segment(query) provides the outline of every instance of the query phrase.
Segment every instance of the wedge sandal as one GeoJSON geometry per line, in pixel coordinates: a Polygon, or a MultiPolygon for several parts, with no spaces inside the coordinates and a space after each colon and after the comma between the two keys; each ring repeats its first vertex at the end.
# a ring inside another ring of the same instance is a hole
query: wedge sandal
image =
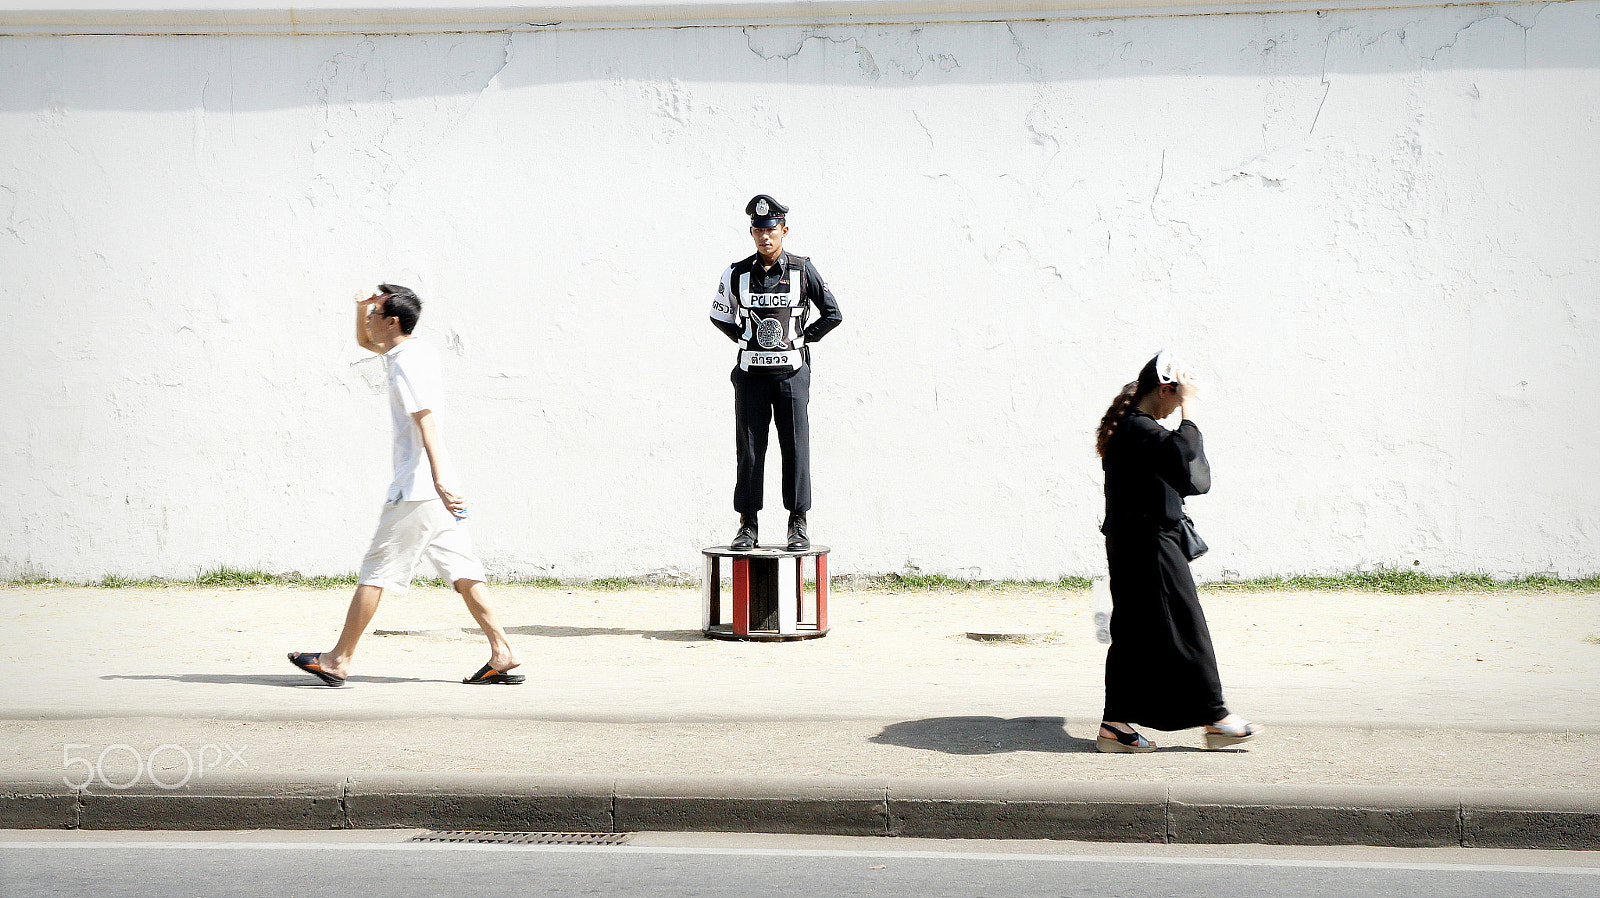
{"type": "Polygon", "coordinates": [[[1097,750],[1104,753],[1143,753],[1155,751],[1157,746],[1138,732],[1125,732],[1103,723],[1096,741],[1097,750]],[[1108,731],[1117,735],[1114,739],[1104,735],[1108,731]]]}

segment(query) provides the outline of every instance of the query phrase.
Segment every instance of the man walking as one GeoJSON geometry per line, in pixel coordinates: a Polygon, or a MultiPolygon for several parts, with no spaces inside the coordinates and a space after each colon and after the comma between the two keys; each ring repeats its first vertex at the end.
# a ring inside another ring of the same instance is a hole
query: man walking
{"type": "Polygon", "coordinates": [[[443,394],[439,358],[433,347],[411,336],[421,313],[421,300],[408,288],[385,284],[356,294],[356,340],[361,347],[383,356],[394,430],[393,478],[373,541],[366,555],[339,640],[332,650],[319,653],[288,653],[290,662],[332,687],[344,686],[356,647],[372,619],[385,590],[406,593],[417,565],[425,555],[455,589],[488,639],[491,653],[488,663],[462,682],[470,684],[520,684],[526,678],[506,672],[520,665],[489,605],[483,566],[474,553],[466,526],[467,502],[455,489],[436,420],[443,394]]]}
{"type": "Polygon", "coordinates": [[[810,346],[843,321],[838,304],[809,259],[783,251],[788,208],[764,193],[751,199],[745,208],[756,253],[729,266],[723,273],[710,316],[713,323],[739,345],[738,363],[729,377],[734,385],[737,445],[737,480],[733,503],[741,519],[732,549],[753,549],[758,543],[758,513],[763,505],[763,477],[769,425],[775,422],[782,456],[783,503],[789,513],[787,547],[798,552],[810,547],[806,518],[811,505],[808,408],[810,377],[810,346]],[[811,305],[819,311],[819,318],[808,326],[806,321],[811,305]]]}

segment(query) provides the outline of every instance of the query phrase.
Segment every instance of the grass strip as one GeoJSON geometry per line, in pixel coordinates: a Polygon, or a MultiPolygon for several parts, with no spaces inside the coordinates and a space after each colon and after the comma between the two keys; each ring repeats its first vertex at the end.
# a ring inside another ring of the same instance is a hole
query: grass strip
{"type": "MultiPolygon", "coordinates": [[[[1479,592],[1600,593],[1600,576],[1565,579],[1542,573],[1500,580],[1486,574],[1433,575],[1405,569],[1380,569],[1372,571],[1327,575],[1292,575],[1203,582],[1198,587],[1205,592],[1307,591],[1312,592],[1357,591],[1396,594],[1479,592]]],[[[356,584],[356,574],[306,577],[298,573],[274,574],[223,566],[188,579],[166,578],[130,578],[110,573],[92,582],[74,582],[54,578],[30,577],[0,581],[0,588],[230,588],[281,586],[315,589],[350,588],[356,584]]],[[[896,574],[846,575],[833,579],[834,590],[877,590],[893,592],[956,592],[985,591],[1063,593],[1081,593],[1093,588],[1090,578],[1065,575],[1054,580],[981,580],[951,577],[943,574],[896,574]]],[[[639,577],[608,577],[591,579],[523,578],[492,578],[490,584],[550,589],[573,588],[612,591],[669,588],[699,588],[698,580],[655,575],[639,577]]],[[[412,585],[423,588],[448,588],[448,584],[437,578],[418,578],[412,585]]]]}
{"type": "Polygon", "coordinates": [[[1450,592],[1600,592],[1600,576],[1564,579],[1545,574],[1536,574],[1500,580],[1486,574],[1462,574],[1434,575],[1406,569],[1378,569],[1373,571],[1326,575],[1271,576],[1244,580],[1211,581],[1200,585],[1204,591],[1356,591],[1398,594],[1416,594],[1450,592]]]}
{"type": "Polygon", "coordinates": [[[1087,577],[1063,576],[1055,580],[979,580],[949,577],[943,574],[901,574],[897,573],[845,580],[835,588],[864,588],[898,592],[953,592],[977,590],[1072,592],[1086,592],[1092,587],[1092,581],[1087,577]]]}

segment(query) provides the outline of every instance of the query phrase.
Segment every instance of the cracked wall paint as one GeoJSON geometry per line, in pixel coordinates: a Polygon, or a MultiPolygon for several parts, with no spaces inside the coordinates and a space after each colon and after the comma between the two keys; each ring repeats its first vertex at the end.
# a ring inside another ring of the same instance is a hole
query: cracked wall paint
{"type": "Polygon", "coordinates": [[[1098,469],[1087,436],[1114,390],[1163,344],[1189,356],[1211,386],[1204,424],[1217,468],[1217,492],[1192,503],[1213,548],[1199,575],[1322,572],[1385,564],[1443,571],[1600,571],[1600,485],[1591,477],[1597,424],[1568,414],[1570,385],[1595,367],[1600,335],[1600,185],[1591,162],[1600,105],[1600,2],[1542,5],[1039,22],[246,37],[0,38],[0,301],[14,323],[0,366],[17,411],[0,420],[6,511],[0,531],[0,574],[185,576],[218,565],[329,574],[354,567],[371,528],[388,448],[379,368],[349,341],[349,293],[378,278],[416,286],[428,301],[422,332],[446,351],[452,447],[475,500],[475,536],[496,573],[589,576],[695,570],[699,547],[727,539],[732,474],[727,343],[704,319],[720,267],[750,251],[739,211],[750,194],[767,191],[793,205],[791,249],[812,255],[842,300],[848,323],[816,350],[816,530],[843,572],[907,569],[1040,578],[1100,571],[1098,469]]]}

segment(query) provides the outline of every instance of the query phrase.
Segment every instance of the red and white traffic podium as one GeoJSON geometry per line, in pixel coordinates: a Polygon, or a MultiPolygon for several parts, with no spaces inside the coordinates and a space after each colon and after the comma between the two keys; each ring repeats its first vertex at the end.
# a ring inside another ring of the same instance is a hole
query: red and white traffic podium
{"type": "Polygon", "coordinates": [[[763,547],[747,550],[721,546],[703,549],[704,561],[703,594],[703,631],[710,639],[764,641],[786,641],[824,637],[828,631],[828,546],[815,546],[802,551],[763,547]],[[806,614],[806,559],[812,559],[811,615],[806,614]],[[728,564],[732,587],[727,592],[728,616],[723,616],[723,563],[728,564]]]}

